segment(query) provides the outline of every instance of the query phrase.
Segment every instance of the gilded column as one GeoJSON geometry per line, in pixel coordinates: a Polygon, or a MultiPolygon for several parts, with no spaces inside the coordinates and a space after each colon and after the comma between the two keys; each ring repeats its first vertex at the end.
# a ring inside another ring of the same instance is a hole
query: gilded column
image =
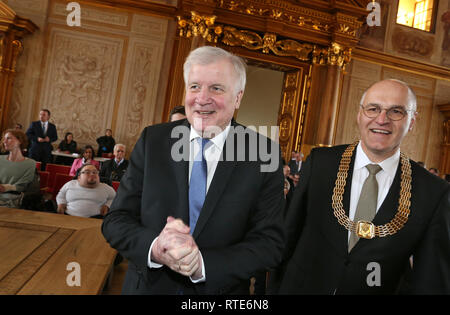
{"type": "Polygon", "coordinates": [[[37,30],[37,26],[29,20],[18,17],[12,9],[2,2],[0,2],[0,86],[0,130],[1,132],[8,127],[9,118],[9,110],[12,92],[13,84],[16,72],[16,64],[19,56],[23,50],[23,46],[21,40],[25,35],[30,34],[37,30]]]}

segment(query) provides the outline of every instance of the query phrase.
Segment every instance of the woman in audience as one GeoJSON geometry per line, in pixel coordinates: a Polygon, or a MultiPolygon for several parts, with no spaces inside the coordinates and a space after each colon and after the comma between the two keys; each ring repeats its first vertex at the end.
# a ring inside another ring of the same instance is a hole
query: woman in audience
{"type": "Polygon", "coordinates": [[[23,156],[22,151],[27,148],[28,142],[26,135],[21,130],[9,129],[3,133],[1,143],[2,151],[8,151],[9,155],[0,155],[0,206],[19,208],[23,197],[23,193],[35,179],[36,167],[36,162],[33,160],[23,156]]]}
{"type": "MultiPolygon", "coordinates": [[[[73,140],[73,134],[70,132],[66,132],[64,140],[61,141],[58,147],[57,151],[62,152],[68,154],[72,154],[77,152],[77,145],[76,141],[73,140]]],[[[59,156],[57,156],[56,161],[57,164],[61,164],[70,165],[73,163],[73,159],[69,157],[59,156]]]]}
{"type": "Polygon", "coordinates": [[[78,169],[85,164],[89,164],[93,165],[98,169],[100,168],[100,164],[99,162],[94,160],[94,150],[92,146],[90,145],[86,145],[83,150],[81,154],[82,157],[74,160],[69,175],[74,176],[75,176],[78,169]]]}

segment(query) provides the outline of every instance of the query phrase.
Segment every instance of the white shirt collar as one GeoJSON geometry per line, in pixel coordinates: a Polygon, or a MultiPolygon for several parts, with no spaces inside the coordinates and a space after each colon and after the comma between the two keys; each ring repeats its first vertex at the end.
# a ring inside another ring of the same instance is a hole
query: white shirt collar
{"type": "MultiPolygon", "coordinates": [[[[227,137],[230,130],[231,122],[232,121],[230,121],[225,129],[220,133],[213,138],[209,139],[217,148],[222,149],[227,137]]],[[[195,139],[201,137],[193,127],[191,125],[190,132],[190,142],[191,142],[195,139]]]]}
{"type": "Polygon", "coordinates": [[[369,164],[377,164],[381,167],[383,171],[387,172],[387,174],[393,178],[397,170],[398,164],[400,160],[400,148],[390,157],[386,159],[379,163],[375,163],[371,161],[362,148],[360,141],[356,149],[356,155],[355,159],[354,170],[357,170],[363,168],[369,164]]]}

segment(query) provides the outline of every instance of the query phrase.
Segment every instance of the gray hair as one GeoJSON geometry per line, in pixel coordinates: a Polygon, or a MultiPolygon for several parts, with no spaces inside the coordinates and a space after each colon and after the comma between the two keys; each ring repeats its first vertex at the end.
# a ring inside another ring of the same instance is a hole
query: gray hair
{"type": "Polygon", "coordinates": [[[245,88],[246,82],[246,65],[243,59],[240,57],[230,53],[223,49],[217,47],[209,46],[202,46],[190,52],[184,64],[183,70],[184,81],[187,85],[189,73],[192,65],[207,65],[223,59],[229,60],[233,66],[238,80],[237,80],[234,91],[236,95],[241,91],[243,92],[245,88]]]}
{"type": "MultiPolygon", "coordinates": [[[[409,85],[404,82],[400,80],[394,79],[387,79],[382,81],[386,81],[392,81],[400,84],[406,87],[408,92],[408,101],[409,109],[410,109],[415,112],[417,109],[417,100],[416,96],[414,92],[409,86],[409,85]]],[[[377,81],[369,86],[364,92],[361,98],[360,104],[363,104],[368,90],[374,85],[381,81],[377,81]]]]}
{"type": "Polygon", "coordinates": [[[126,146],[123,144],[118,143],[117,145],[116,143],[113,149],[114,152],[116,149],[116,148],[121,147],[125,148],[123,149],[126,150],[126,146]]]}

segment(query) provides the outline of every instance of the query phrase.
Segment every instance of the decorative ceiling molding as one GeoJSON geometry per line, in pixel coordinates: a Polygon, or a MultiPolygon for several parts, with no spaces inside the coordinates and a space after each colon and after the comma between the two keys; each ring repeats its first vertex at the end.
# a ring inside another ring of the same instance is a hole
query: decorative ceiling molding
{"type": "Polygon", "coordinates": [[[243,30],[232,26],[224,25],[215,25],[216,16],[201,15],[195,12],[191,12],[191,16],[189,20],[178,15],[178,27],[180,36],[189,38],[199,36],[203,37],[206,41],[214,44],[221,43],[230,46],[239,47],[243,47],[250,50],[259,51],[265,54],[272,54],[278,56],[284,56],[293,57],[299,60],[321,65],[336,65],[344,68],[351,58],[351,48],[342,46],[336,42],[332,42],[328,47],[298,41],[291,39],[285,39],[279,38],[276,34],[267,32],[263,34],[248,30],[243,30]]]}

